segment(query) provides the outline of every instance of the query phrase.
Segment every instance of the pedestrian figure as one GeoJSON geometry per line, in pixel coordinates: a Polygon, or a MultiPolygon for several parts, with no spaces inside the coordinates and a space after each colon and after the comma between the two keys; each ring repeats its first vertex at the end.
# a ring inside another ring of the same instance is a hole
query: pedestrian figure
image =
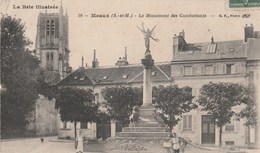
{"type": "Polygon", "coordinates": [[[80,130],[77,138],[76,137],[78,144],[77,142],[77,146],[76,153],[83,153],[83,137],[81,136],[81,132],[80,130]]]}
{"type": "Polygon", "coordinates": [[[180,147],[181,153],[184,153],[186,145],[187,145],[187,143],[184,138],[180,138],[180,147]]]}
{"type": "Polygon", "coordinates": [[[180,147],[180,141],[178,137],[177,138],[176,133],[173,133],[173,139],[172,137],[171,141],[173,145],[172,150],[173,148],[173,153],[179,153],[180,147]]]}
{"type": "Polygon", "coordinates": [[[166,150],[166,153],[172,153],[172,144],[171,140],[173,137],[173,135],[171,134],[167,135],[169,136],[169,139],[165,140],[163,146],[166,150]]]}
{"type": "Polygon", "coordinates": [[[41,143],[45,142],[44,141],[44,138],[42,136],[40,139],[41,143]]]}

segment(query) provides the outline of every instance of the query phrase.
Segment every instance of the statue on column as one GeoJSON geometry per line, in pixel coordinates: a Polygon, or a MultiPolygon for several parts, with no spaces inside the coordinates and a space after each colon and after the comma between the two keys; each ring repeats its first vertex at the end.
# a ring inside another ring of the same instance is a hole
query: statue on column
{"type": "Polygon", "coordinates": [[[154,38],[153,39],[152,34],[156,26],[156,24],[151,31],[149,28],[146,30],[145,31],[144,24],[143,22],[142,24],[142,28],[139,28],[137,25],[137,27],[140,31],[144,33],[145,37],[144,40],[145,38],[145,44],[146,50],[145,54],[148,53],[150,53],[150,38],[157,42],[160,40],[156,38],[154,38]]]}

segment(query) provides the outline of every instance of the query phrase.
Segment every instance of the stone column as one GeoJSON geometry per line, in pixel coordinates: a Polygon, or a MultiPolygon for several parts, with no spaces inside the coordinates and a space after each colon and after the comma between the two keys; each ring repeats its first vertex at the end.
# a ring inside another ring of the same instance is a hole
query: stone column
{"type": "Polygon", "coordinates": [[[144,57],[144,59],[142,59],[142,63],[144,66],[143,83],[143,103],[142,107],[147,107],[152,106],[152,87],[151,74],[151,70],[154,65],[154,60],[152,58],[151,54],[148,52],[147,52],[144,57]]]}
{"type": "Polygon", "coordinates": [[[144,67],[143,82],[143,104],[140,108],[139,111],[139,115],[138,126],[141,127],[160,127],[160,124],[158,124],[154,117],[155,109],[153,105],[152,104],[152,87],[151,72],[152,68],[154,65],[154,60],[153,60],[151,55],[150,52],[146,52],[144,58],[142,59],[142,63],[144,67]]]}
{"type": "Polygon", "coordinates": [[[111,120],[111,136],[112,138],[116,137],[116,121],[115,120],[111,120]]]}

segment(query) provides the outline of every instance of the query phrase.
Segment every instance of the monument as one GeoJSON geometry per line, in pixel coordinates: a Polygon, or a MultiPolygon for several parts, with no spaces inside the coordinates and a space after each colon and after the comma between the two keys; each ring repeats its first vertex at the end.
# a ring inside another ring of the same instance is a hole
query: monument
{"type": "Polygon", "coordinates": [[[142,22],[142,28],[136,27],[144,33],[145,37],[145,44],[146,50],[143,59],[140,60],[143,65],[143,105],[138,109],[139,113],[138,119],[134,122],[134,126],[128,127],[124,127],[122,131],[122,132],[117,133],[117,137],[148,137],[153,138],[155,137],[164,138],[168,136],[168,129],[164,127],[159,123],[155,120],[156,114],[155,109],[153,105],[152,104],[152,84],[151,71],[154,65],[154,61],[151,54],[150,47],[150,38],[158,43],[159,39],[154,38],[153,39],[152,34],[156,26],[154,26],[152,30],[149,29],[145,30],[144,25],[142,22]]]}

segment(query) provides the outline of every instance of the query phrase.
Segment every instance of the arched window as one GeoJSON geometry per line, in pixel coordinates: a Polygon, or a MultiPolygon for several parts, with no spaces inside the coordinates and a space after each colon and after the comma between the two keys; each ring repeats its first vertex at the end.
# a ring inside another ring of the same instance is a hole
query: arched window
{"type": "Polygon", "coordinates": [[[100,93],[95,93],[95,100],[98,104],[99,102],[99,97],[100,99],[99,94],[100,93]]]}
{"type": "Polygon", "coordinates": [[[48,19],[46,22],[46,34],[49,35],[50,33],[50,21],[48,19]]]}
{"type": "Polygon", "coordinates": [[[49,61],[49,57],[50,59],[49,54],[50,53],[47,53],[46,56],[47,61],[49,61]]]}
{"type": "Polygon", "coordinates": [[[51,20],[51,35],[54,36],[54,32],[55,26],[54,20],[51,20]]]}
{"type": "Polygon", "coordinates": [[[53,62],[53,60],[54,56],[53,58],[53,53],[50,54],[50,58],[53,62]]]}

